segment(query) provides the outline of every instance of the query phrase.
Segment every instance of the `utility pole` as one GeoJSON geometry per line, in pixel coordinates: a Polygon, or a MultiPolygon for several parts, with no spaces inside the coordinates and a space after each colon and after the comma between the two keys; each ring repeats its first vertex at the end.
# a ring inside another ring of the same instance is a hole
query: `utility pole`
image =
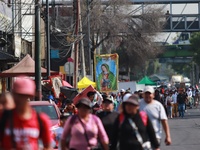
{"type": "MultiPolygon", "coordinates": [[[[80,23],[80,27],[81,39],[82,37],[81,42],[81,56],[82,64],[81,62],[82,67],[81,65],[82,71],[82,77],[85,77],[86,76],[85,63],[84,47],[83,37],[82,30],[82,20],[81,15],[78,15],[80,16],[80,21],[79,19],[80,23]]],[[[79,6],[80,14],[81,14],[81,8],[79,4],[79,6]]]]}
{"type": "Polygon", "coordinates": [[[35,0],[35,75],[36,91],[36,95],[35,100],[42,100],[42,96],[41,83],[41,60],[40,43],[40,7],[39,0],[35,0]]]}
{"type": "Polygon", "coordinates": [[[194,62],[192,60],[192,64],[191,68],[192,66],[191,71],[191,75],[192,83],[191,81],[192,86],[194,86],[195,80],[195,72],[194,74],[195,71],[194,66],[194,62]]]}
{"type": "Polygon", "coordinates": [[[46,63],[47,67],[47,78],[49,78],[50,74],[50,40],[49,25],[49,0],[46,0],[46,47],[47,59],[46,57],[47,61],[46,63]]]}
{"type": "Polygon", "coordinates": [[[92,72],[93,70],[91,66],[91,55],[90,40],[90,0],[87,0],[87,20],[88,32],[88,36],[87,34],[88,40],[87,39],[88,43],[88,54],[89,60],[88,58],[89,62],[89,67],[90,75],[92,75],[92,72]]]}
{"type": "MultiPolygon", "coordinates": [[[[79,41],[77,38],[75,42],[74,55],[74,79],[73,77],[74,81],[74,88],[77,88],[77,84],[78,70],[78,55],[79,45],[79,41]]],[[[74,11],[76,11],[75,15],[76,15],[75,19],[76,17],[75,24],[75,36],[78,37],[79,29],[79,22],[80,18],[79,20],[80,14],[80,9],[79,11],[80,5],[80,0],[74,0],[74,5],[75,5],[77,9],[74,11]]]]}
{"type": "Polygon", "coordinates": [[[14,38],[15,26],[15,13],[14,6],[15,8],[14,4],[14,0],[12,0],[12,30],[13,36],[14,38]]]}

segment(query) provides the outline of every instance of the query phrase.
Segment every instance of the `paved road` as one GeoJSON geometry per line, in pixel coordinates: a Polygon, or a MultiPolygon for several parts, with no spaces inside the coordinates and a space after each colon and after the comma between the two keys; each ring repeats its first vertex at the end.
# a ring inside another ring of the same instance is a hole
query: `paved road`
{"type": "Polygon", "coordinates": [[[200,150],[200,109],[198,108],[194,108],[192,109],[188,109],[186,113],[184,118],[177,118],[169,119],[169,124],[171,132],[172,141],[172,145],[168,146],[165,146],[164,141],[164,135],[161,145],[161,150],[200,150]]]}

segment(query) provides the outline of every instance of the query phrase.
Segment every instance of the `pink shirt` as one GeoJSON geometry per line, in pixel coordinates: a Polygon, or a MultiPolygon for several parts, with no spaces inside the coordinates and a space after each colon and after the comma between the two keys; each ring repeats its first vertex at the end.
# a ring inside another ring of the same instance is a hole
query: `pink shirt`
{"type": "MultiPolygon", "coordinates": [[[[73,148],[77,150],[89,150],[88,143],[84,134],[84,129],[79,120],[78,117],[76,118],[75,119],[71,126],[70,123],[71,123],[70,121],[72,117],[70,117],[66,122],[64,128],[64,129],[61,140],[66,140],[67,138],[67,137],[71,136],[70,139],[69,148],[73,148]]],[[[109,140],[105,130],[100,119],[98,117],[91,114],[90,114],[87,122],[84,122],[84,120],[81,121],[85,124],[87,136],[88,136],[90,145],[92,146],[96,146],[98,142],[98,136],[101,141],[101,142],[108,143],[109,143],[109,140]]]]}

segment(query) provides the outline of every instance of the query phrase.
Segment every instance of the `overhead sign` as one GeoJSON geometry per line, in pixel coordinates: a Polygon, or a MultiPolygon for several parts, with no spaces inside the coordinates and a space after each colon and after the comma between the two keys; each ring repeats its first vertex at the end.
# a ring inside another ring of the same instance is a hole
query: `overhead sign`
{"type": "Polygon", "coordinates": [[[59,55],[59,50],[51,50],[51,58],[60,58],[59,55]]]}

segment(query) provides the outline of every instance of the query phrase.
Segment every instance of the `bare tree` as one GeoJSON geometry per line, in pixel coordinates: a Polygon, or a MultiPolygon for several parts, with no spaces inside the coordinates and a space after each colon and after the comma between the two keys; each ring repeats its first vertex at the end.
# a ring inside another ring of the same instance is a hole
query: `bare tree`
{"type": "MultiPolygon", "coordinates": [[[[102,5],[100,0],[93,0],[90,4],[90,12],[91,32],[91,36],[92,46],[91,50],[94,51],[101,46],[101,53],[109,53],[114,51],[119,53],[119,55],[122,55],[120,60],[121,60],[120,64],[123,66],[133,67],[135,65],[144,65],[145,61],[149,58],[153,58],[157,55],[159,51],[157,47],[154,42],[154,36],[161,30],[163,25],[160,21],[160,18],[164,16],[164,12],[162,12],[162,9],[151,4],[151,5],[146,4],[144,9],[139,13],[134,6],[130,4],[128,0],[108,0],[107,5],[102,5]]],[[[83,19],[87,17],[87,12],[86,7],[84,1],[82,4],[83,15],[83,19]]],[[[83,25],[87,25],[85,22],[83,25]]]]}

